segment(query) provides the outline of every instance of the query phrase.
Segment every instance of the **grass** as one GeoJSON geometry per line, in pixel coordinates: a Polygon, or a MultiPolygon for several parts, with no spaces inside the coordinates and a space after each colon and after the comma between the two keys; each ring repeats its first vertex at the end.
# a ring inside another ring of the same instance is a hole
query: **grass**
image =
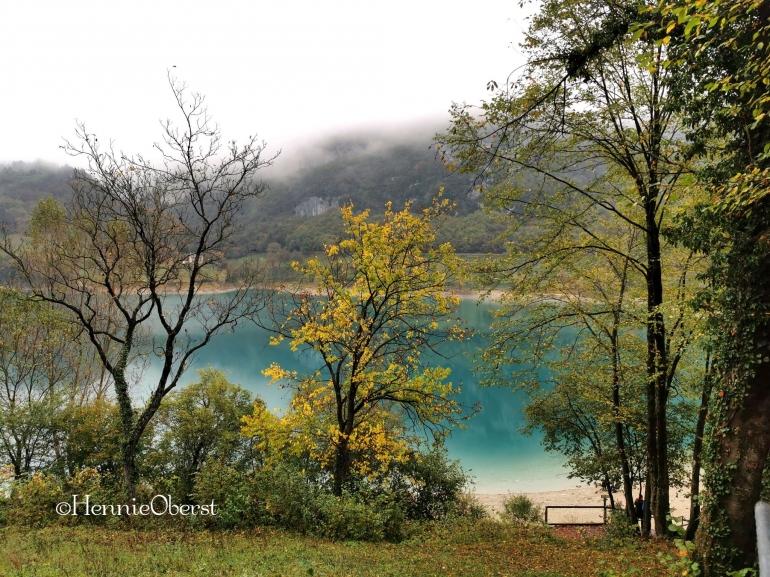
{"type": "Polygon", "coordinates": [[[498,523],[484,521],[441,525],[426,529],[419,536],[398,544],[382,543],[336,542],[267,529],[236,533],[173,529],[138,530],[55,526],[37,530],[7,528],[0,531],[0,576],[68,577],[155,576],[330,576],[443,576],[576,577],[595,576],[597,568],[621,570],[628,566],[639,568],[644,576],[665,576],[664,568],[656,561],[656,554],[664,545],[649,543],[630,544],[619,548],[598,540],[561,540],[538,528],[509,527],[498,523]]]}

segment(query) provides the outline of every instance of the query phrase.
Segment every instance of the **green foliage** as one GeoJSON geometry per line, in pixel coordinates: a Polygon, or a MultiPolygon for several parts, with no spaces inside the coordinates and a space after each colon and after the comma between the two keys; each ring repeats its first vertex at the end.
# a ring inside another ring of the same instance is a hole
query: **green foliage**
{"type": "MultiPolygon", "coordinates": [[[[104,398],[97,398],[92,401],[68,407],[65,412],[61,434],[62,448],[61,459],[56,468],[60,475],[73,475],[79,470],[94,468],[102,475],[117,475],[119,470],[120,440],[121,431],[119,410],[116,404],[104,398]]],[[[140,454],[146,452],[140,450],[140,454]]],[[[143,449],[147,448],[145,443],[143,449]]]]}
{"type": "Polygon", "coordinates": [[[614,509],[610,509],[607,521],[604,527],[605,534],[604,539],[609,545],[614,547],[621,546],[627,546],[637,541],[640,533],[638,523],[629,523],[629,519],[624,510],[614,509]]]}
{"type": "MultiPolygon", "coordinates": [[[[124,493],[120,491],[113,475],[109,474],[103,475],[95,468],[84,468],[78,470],[72,475],[67,478],[63,485],[64,493],[63,501],[68,501],[76,494],[81,502],[88,495],[89,503],[98,505],[123,503],[127,501],[124,493]]],[[[111,517],[104,515],[81,515],[61,517],[60,521],[71,523],[80,523],[103,524],[116,520],[111,517]]]]}
{"type": "Polygon", "coordinates": [[[353,492],[345,491],[339,498],[331,494],[329,485],[309,470],[304,469],[301,462],[288,460],[280,465],[249,472],[216,460],[207,461],[196,477],[194,495],[197,502],[205,503],[213,501],[218,504],[218,517],[208,520],[219,528],[244,528],[258,526],[276,526],[295,531],[338,539],[373,540],[400,540],[406,532],[406,521],[442,520],[451,516],[478,519],[485,517],[484,508],[469,495],[463,492],[469,479],[457,462],[448,461],[445,451],[434,451],[415,456],[405,463],[395,466],[394,470],[374,480],[366,477],[357,477],[353,492]]]}
{"type": "Polygon", "coordinates": [[[0,285],[0,380],[3,384],[0,391],[0,463],[10,463],[17,477],[30,474],[34,471],[50,467],[55,459],[54,450],[57,434],[65,423],[65,409],[77,385],[74,381],[80,362],[80,343],[77,332],[62,311],[0,285]]]}
{"type": "Polygon", "coordinates": [[[8,497],[0,500],[0,509],[7,525],[38,528],[58,524],[111,524],[118,520],[106,515],[85,515],[83,507],[87,495],[89,505],[126,503],[126,496],[118,489],[114,479],[110,475],[104,476],[93,468],[86,468],[76,471],[64,481],[56,475],[45,473],[36,473],[27,479],[15,480],[11,483],[8,497]],[[72,504],[74,499],[78,502],[79,515],[61,514],[56,509],[56,504],[63,503],[72,504]]]}
{"type": "Polygon", "coordinates": [[[622,568],[618,569],[603,569],[607,562],[603,561],[598,562],[600,566],[594,573],[599,577],[633,577],[642,574],[642,570],[637,567],[632,566],[630,560],[621,554],[617,559],[622,568]]]}
{"type": "Polygon", "coordinates": [[[503,502],[503,511],[499,513],[502,520],[508,523],[514,524],[521,523],[543,523],[543,510],[539,505],[535,505],[526,495],[520,494],[508,496],[503,502]]]}
{"type": "MultiPolygon", "coordinates": [[[[164,400],[157,418],[156,434],[158,438],[151,456],[153,467],[153,482],[185,503],[189,502],[195,476],[210,459],[224,464],[244,467],[253,455],[251,444],[239,434],[242,417],[253,412],[252,394],[237,385],[231,384],[223,371],[210,368],[199,369],[199,379],[167,396],[164,400]]],[[[253,402],[265,407],[260,398],[253,402]]]]}
{"type": "Polygon", "coordinates": [[[196,476],[193,494],[195,501],[202,503],[208,503],[212,501],[217,505],[217,516],[208,520],[217,527],[226,529],[250,527],[270,524],[271,518],[259,491],[255,476],[250,475],[234,466],[215,460],[210,460],[204,465],[196,476]]]}
{"type": "Polygon", "coordinates": [[[474,493],[470,492],[463,492],[456,496],[454,503],[449,508],[449,516],[452,517],[476,521],[489,518],[489,514],[486,508],[474,493]]]}
{"type": "Polygon", "coordinates": [[[696,577],[702,574],[700,564],[694,560],[697,549],[694,543],[683,539],[685,532],[684,528],[673,521],[681,521],[681,518],[675,520],[669,516],[668,519],[670,521],[669,530],[678,535],[674,542],[677,552],[676,556],[669,553],[659,552],[658,557],[659,561],[668,568],[671,575],[680,575],[684,577],[692,576],[696,577]]]}
{"type": "Polygon", "coordinates": [[[212,462],[204,467],[197,477],[194,496],[200,502],[214,501],[219,504],[218,517],[213,517],[212,522],[220,528],[241,528],[257,526],[275,526],[306,534],[312,534],[342,540],[348,539],[369,541],[398,540],[402,535],[404,516],[402,508],[392,494],[345,493],[337,498],[305,476],[303,471],[287,466],[265,469],[254,474],[248,474],[218,462],[212,462]]]}
{"type": "Polygon", "coordinates": [[[464,496],[464,492],[468,487],[470,480],[458,461],[449,461],[445,449],[436,448],[429,452],[415,453],[404,463],[396,465],[393,471],[386,473],[387,491],[395,494],[402,505],[408,518],[416,520],[436,520],[445,518],[450,513],[480,517],[482,512],[469,496],[464,496]]]}
{"type": "Polygon", "coordinates": [[[11,488],[11,492],[6,512],[8,523],[12,525],[18,525],[24,527],[41,527],[57,522],[60,518],[55,511],[56,504],[64,500],[64,493],[59,479],[53,475],[41,473],[36,473],[27,479],[15,481],[11,488]]]}

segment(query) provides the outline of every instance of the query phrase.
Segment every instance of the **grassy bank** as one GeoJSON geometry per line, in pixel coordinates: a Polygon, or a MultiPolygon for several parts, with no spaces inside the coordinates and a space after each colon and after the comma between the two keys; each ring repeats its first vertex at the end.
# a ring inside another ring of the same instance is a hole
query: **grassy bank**
{"type": "Polygon", "coordinates": [[[577,577],[597,575],[597,568],[622,571],[629,566],[640,568],[642,575],[653,577],[666,574],[655,557],[662,545],[642,543],[621,546],[599,539],[559,539],[543,529],[525,529],[484,521],[435,526],[424,533],[399,544],[382,543],[336,542],[273,530],[255,530],[243,533],[170,530],[117,530],[95,527],[51,527],[35,531],[9,528],[0,531],[0,576],[72,576],[238,576],[479,576],[506,575],[510,577],[577,577]]]}

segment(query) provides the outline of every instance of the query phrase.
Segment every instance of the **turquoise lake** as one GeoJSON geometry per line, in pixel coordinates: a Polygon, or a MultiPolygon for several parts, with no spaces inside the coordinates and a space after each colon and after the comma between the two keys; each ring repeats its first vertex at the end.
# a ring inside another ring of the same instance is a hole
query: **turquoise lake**
{"type": "MultiPolygon", "coordinates": [[[[486,388],[477,386],[477,378],[473,373],[471,356],[484,342],[484,336],[489,330],[493,305],[465,298],[460,305],[460,315],[475,332],[474,339],[454,346],[450,360],[441,359],[441,365],[452,367],[451,382],[462,384],[461,402],[471,405],[479,401],[482,411],[467,422],[467,429],[454,431],[446,443],[451,458],[459,460],[475,479],[475,490],[480,493],[494,493],[544,491],[575,487],[580,481],[567,478],[568,470],[563,467],[564,457],[546,452],[540,442],[540,435],[526,436],[518,432],[524,424],[522,408],[525,397],[506,388],[486,388]]],[[[270,408],[287,406],[289,392],[269,383],[261,372],[275,361],[284,368],[301,372],[315,367],[316,363],[309,353],[292,353],[287,345],[273,346],[268,345],[269,333],[250,323],[237,327],[233,333],[217,335],[199,353],[195,361],[183,376],[182,385],[197,379],[195,368],[209,366],[225,370],[231,382],[237,383],[263,398],[270,408]]],[[[152,363],[144,374],[148,383],[158,380],[160,363],[152,363]]]]}

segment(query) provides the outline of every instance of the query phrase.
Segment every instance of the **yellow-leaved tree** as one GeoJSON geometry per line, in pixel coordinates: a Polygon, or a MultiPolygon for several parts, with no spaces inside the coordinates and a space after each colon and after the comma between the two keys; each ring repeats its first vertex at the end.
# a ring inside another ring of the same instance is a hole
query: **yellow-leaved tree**
{"type": "Polygon", "coordinates": [[[245,417],[244,434],[259,439],[267,453],[279,457],[287,451],[308,454],[332,474],[335,494],[340,495],[354,474],[369,475],[384,471],[392,462],[406,459],[418,431],[428,432],[438,441],[473,413],[455,400],[459,389],[447,380],[450,370],[425,362],[424,352],[440,353],[439,344],[468,337],[468,333],[451,317],[460,301],[446,289],[460,261],[449,244],[435,246],[435,229],[451,204],[445,200],[434,200],[432,206],[413,213],[409,203],[398,213],[388,203],[382,222],[369,222],[369,210],[356,215],[351,204],[340,209],[345,225],[345,240],[325,247],[324,255],[310,259],[305,265],[292,264],[303,278],[296,286],[276,291],[266,319],[256,321],[274,332],[273,345],[290,338],[292,350],[313,350],[318,356],[320,368],[307,374],[292,373],[274,363],[264,374],[294,390],[289,409],[277,416],[257,407],[253,415],[245,417]]]}

